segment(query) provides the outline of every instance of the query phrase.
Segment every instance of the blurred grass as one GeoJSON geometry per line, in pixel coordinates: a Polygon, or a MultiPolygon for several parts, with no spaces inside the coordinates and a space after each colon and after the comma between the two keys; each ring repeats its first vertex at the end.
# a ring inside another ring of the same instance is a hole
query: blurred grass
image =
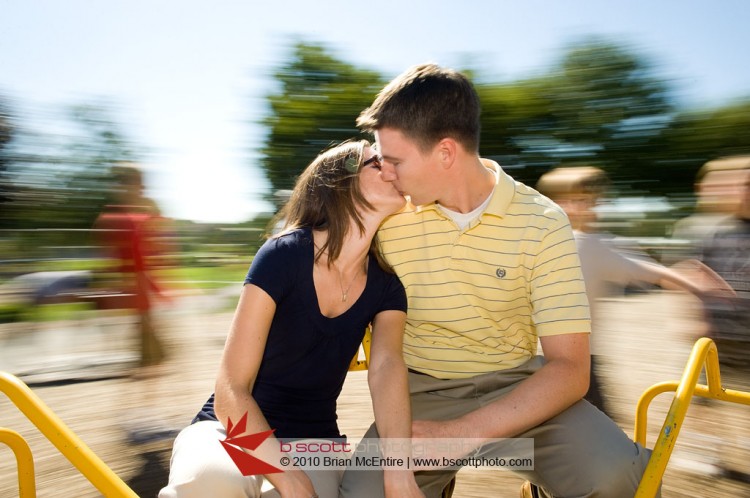
{"type": "Polygon", "coordinates": [[[217,266],[185,267],[187,266],[162,269],[155,272],[158,281],[164,282],[164,287],[175,289],[186,289],[190,288],[207,290],[221,288],[226,286],[243,282],[249,266],[249,262],[246,264],[232,264],[217,266]]]}
{"type": "MultiPolygon", "coordinates": [[[[251,260],[246,262],[220,265],[188,266],[176,266],[153,271],[158,279],[172,283],[180,288],[191,287],[205,289],[219,288],[229,284],[243,282],[251,260]]],[[[35,272],[58,271],[76,271],[87,270],[96,272],[106,269],[108,264],[106,260],[87,259],[77,260],[62,260],[38,261],[31,264],[4,265],[3,270],[4,275],[18,275],[35,272]]],[[[9,279],[0,278],[0,284],[9,279]]]]}
{"type": "Polygon", "coordinates": [[[20,316],[21,321],[46,322],[64,320],[77,318],[80,312],[94,309],[92,303],[79,302],[81,303],[69,303],[47,304],[39,306],[27,306],[21,311],[20,316]]]}
{"type": "MultiPolygon", "coordinates": [[[[160,269],[154,272],[156,279],[165,291],[195,290],[209,291],[233,285],[239,285],[243,282],[249,266],[249,261],[245,263],[237,263],[212,266],[183,266],[160,269]]],[[[93,309],[93,303],[75,302],[48,304],[37,306],[21,302],[0,302],[0,323],[23,321],[43,322],[75,318],[80,312],[93,309]]],[[[32,268],[24,268],[25,272],[86,270],[97,271],[106,267],[105,261],[97,260],[65,260],[63,261],[46,261],[38,263],[32,268]]]]}

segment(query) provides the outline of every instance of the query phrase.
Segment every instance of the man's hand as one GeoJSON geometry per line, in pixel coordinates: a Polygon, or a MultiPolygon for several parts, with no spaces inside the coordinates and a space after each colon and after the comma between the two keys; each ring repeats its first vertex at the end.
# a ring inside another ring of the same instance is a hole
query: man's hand
{"type": "MultiPolygon", "coordinates": [[[[412,421],[412,436],[413,446],[412,455],[441,462],[452,459],[458,459],[472,454],[486,442],[483,438],[475,437],[471,430],[462,423],[461,418],[443,421],[417,420],[412,421]]],[[[423,465],[416,468],[423,470],[443,467],[442,465],[434,466],[423,465]]]]}
{"type": "Polygon", "coordinates": [[[398,498],[402,497],[409,498],[424,498],[425,495],[423,494],[416,483],[413,472],[406,470],[386,470],[384,473],[385,498],[398,498]]]}
{"type": "Polygon", "coordinates": [[[308,476],[302,470],[295,470],[290,472],[285,472],[282,474],[274,474],[267,476],[279,493],[282,498],[317,498],[317,494],[308,476]]]}

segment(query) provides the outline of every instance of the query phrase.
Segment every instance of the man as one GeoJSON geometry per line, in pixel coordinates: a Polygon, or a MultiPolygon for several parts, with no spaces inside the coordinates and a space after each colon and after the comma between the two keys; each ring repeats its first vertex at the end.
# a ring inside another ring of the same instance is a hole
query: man
{"type": "MultiPolygon", "coordinates": [[[[588,389],[590,319],[575,243],[567,217],[557,205],[506,175],[496,163],[478,157],[480,99],[465,76],[431,64],[411,68],[387,85],[358,119],[358,126],[374,133],[383,158],[384,175],[392,175],[396,188],[409,197],[416,209],[400,213],[385,221],[378,234],[383,251],[407,290],[409,304],[403,354],[409,370],[414,438],[534,438],[534,469],[519,472],[537,486],[524,485],[526,492],[546,496],[633,496],[650,453],[632,442],[607,416],[581,399],[588,389]],[[546,358],[536,356],[537,337],[541,340],[546,358]]],[[[349,471],[345,474],[341,496],[383,496],[378,471],[349,471]]],[[[416,472],[419,485],[427,497],[439,497],[457,470],[416,472]]],[[[482,447],[480,454],[490,456],[503,445],[497,441],[482,447]]],[[[365,437],[378,437],[373,426],[365,437]]]]}
{"type": "Polygon", "coordinates": [[[696,204],[694,213],[677,221],[672,228],[672,238],[683,242],[664,257],[670,264],[686,258],[700,258],[703,244],[718,234],[733,227],[735,215],[742,201],[743,186],[741,182],[741,172],[750,168],[750,155],[739,155],[719,158],[706,162],[699,170],[696,176],[695,185],[696,204]]]}
{"type": "Polygon", "coordinates": [[[724,171],[731,174],[732,182],[736,189],[736,202],[732,213],[725,223],[725,228],[703,241],[702,256],[703,262],[715,271],[736,292],[736,296],[728,297],[719,292],[710,293],[705,309],[712,337],[716,342],[722,364],[740,369],[746,374],[750,353],[750,162],[745,156],[746,168],[724,171]]]}

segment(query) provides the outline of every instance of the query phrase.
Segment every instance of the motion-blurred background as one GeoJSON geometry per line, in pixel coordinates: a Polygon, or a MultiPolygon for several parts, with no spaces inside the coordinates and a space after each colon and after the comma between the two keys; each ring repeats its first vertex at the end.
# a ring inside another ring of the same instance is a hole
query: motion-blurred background
{"type": "MultiPolygon", "coordinates": [[[[326,145],[359,135],[353,121],[386,81],[412,64],[430,61],[462,70],[473,78],[483,103],[481,155],[497,160],[514,178],[533,186],[542,174],[558,166],[590,165],[604,169],[613,181],[608,195],[597,208],[599,229],[616,235],[619,246],[660,261],[668,261],[690,241],[672,237],[673,224],[696,211],[695,177],[702,165],[715,158],[750,154],[750,71],[745,54],[750,35],[746,25],[750,8],[743,0],[715,2],[649,1],[614,2],[529,0],[524,2],[423,0],[362,3],[290,1],[262,2],[135,1],[125,2],[0,0],[0,370],[8,370],[39,387],[121,375],[120,367],[136,360],[131,315],[119,311],[139,308],[116,300],[126,285],[113,276],[111,241],[97,220],[112,206],[123,206],[122,164],[143,172],[135,205],[158,221],[147,229],[149,269],[163,298],[155,303],[154,329],[161,334],[167,363],[186,350],[216,359],[237,288],[271,218],[298,173],[326,145]],[[198,327],[207,344],[179,347],[185,327],[198,327]]],[[[159,413],[174,427],[181,412],[186,422],[212,387],[210,362],[199,388],[188,401],[171,390],[173,413],[159,413]]],[[[12,488],[12,477],[0,467],[0,492],[12,488]]],[[[94,384],[75,386],[82,397],[94,384]]],[[[81,429],[91,422],[82,414],[81,429]]],[[[56,471],[46,469],[52,483],[56,471]]]]}

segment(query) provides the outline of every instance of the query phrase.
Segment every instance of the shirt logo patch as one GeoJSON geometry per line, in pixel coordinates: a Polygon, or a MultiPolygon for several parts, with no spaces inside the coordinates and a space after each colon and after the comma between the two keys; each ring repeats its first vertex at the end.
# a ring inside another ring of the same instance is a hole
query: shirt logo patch
{"type": "Polygon", "coordinates": [[[496,271],[496,276],[499,278],[504,278],[506,275],[506,270],[502,268],[498,268],[496,271]]]}

